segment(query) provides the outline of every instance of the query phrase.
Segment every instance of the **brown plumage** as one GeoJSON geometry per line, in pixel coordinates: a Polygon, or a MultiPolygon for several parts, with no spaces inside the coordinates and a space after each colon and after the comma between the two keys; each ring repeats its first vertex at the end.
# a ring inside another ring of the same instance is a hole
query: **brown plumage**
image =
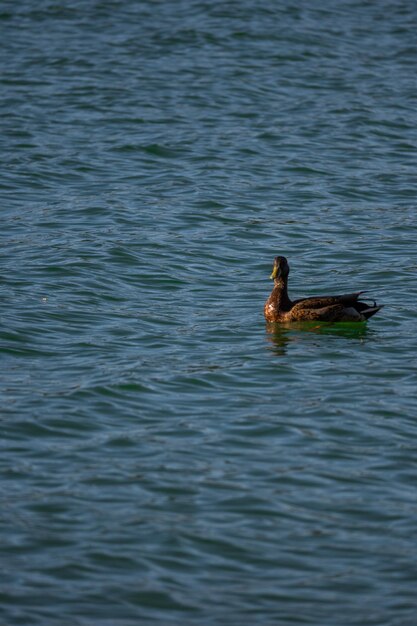
{"type": "Polygon", "coordinates": [[[270,278],[274,280],[274,287],[264,307],[264,314],[267,321],[280,323],[308,321],[323,321],[330,322],[351,321],[358,322],[365,321],[382,308],[374,302],[370,305],[357,299],[364,291],[344,295],[309,297],[291,301],[287,292],[289,267],[286,257],[278,256],[274,260],[273,271],[270,278]]]}

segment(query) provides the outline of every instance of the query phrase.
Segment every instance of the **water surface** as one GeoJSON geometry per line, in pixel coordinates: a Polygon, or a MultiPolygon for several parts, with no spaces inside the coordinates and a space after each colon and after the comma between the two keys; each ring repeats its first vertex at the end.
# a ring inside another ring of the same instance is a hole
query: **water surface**
{"type": "Polygon", "coordinates": [[[414,626],[416,611],[417,356],[415,351],[416,205],[416,5],[410,0],[320,2],[320,8],[305,1],[176,2],[4,1],[0,13],[2,49],[1,98],[2,209],[1,250],[1,573],[0,612],[3,624],[39,626],[227,625],[414,626]],[[271,287],[269,276],[274,255],[285,254],[291,264],[290,291],[295,296],[365,289],[386,307],[367,324],[267,328],[261,310],[271,287]]]}

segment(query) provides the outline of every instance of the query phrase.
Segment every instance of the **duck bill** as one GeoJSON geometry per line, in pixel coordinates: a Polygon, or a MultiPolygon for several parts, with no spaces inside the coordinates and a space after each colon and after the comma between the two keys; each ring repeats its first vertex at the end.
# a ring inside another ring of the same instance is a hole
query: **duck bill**
{"type": "Polygon", "coordinates": [[[274,267],[272,272],[270,276],[270,279],[275,280],[275,279],[279,279],[281,276],[281,272],[279,267],[274,267]]]}

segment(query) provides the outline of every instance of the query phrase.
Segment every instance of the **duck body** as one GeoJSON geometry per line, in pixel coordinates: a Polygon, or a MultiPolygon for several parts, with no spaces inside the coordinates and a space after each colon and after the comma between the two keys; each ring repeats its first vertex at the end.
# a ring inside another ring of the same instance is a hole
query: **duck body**
{"type": "Polygon", "coordinates": [[[283,323],[309,321],[338,322],[364,322],[381,309],[375,302],[371,305],[358,299],[363,291],[347,294],[331,296],[320,296],[303,298],[291,301],[288,295],[288,282],[289,266],[285,257],[275,257],[274,266],[271,277],[274,281],[274,287],[264,307],[265,319],[269,322],[283,323]]]}

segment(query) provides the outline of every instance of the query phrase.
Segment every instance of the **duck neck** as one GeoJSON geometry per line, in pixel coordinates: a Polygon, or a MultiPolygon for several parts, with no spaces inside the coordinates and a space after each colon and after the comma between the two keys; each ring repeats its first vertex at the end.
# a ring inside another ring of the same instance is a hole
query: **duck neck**
{"type": "Polygon", "coordinates": [[[289,311],[292,305],[292,303],[288,296],[288,278],[276,278],[274,281],[274,287],[271,294],[276,302],[278,308],[282,311],[289,311]]]}
{"type": "Polygon", "coordinates": [[[268,302],[272,307],[275,312],[283,312],[288,311],[292,308],[292,303],[288,296],[287,283],[288,282],[287,278],[280,278],[274,280],[274,287],[269,298],[268,302]]]}

